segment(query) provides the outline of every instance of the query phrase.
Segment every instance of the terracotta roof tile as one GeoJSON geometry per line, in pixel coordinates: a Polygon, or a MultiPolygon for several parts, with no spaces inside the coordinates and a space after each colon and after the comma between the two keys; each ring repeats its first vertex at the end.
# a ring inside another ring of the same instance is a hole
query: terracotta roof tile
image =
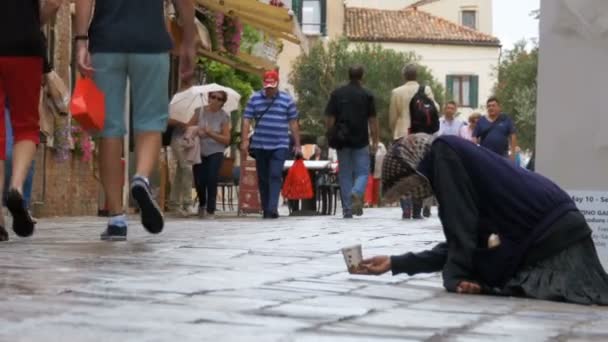
{"type": "Polygon", "coordinates": [[[470,45],[500,46],[500,42],[497,38],[430,14],[413,8],[409,8],[402,10],[386,10],[352,7],[346,7],[345,34],[351,41],[399,42],[470,45]]]}

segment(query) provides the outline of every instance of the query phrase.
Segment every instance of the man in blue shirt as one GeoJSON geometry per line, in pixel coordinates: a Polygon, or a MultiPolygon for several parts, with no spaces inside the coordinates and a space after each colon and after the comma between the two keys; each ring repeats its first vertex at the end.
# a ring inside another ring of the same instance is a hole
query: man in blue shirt
{"type": "Polygon", "coordinates": [[[281,190],[283,169],[285,161],[288,157],[290,145],[289,131],[290,129],[294,142],[294,151],[297,155],[301,153],[298,119],[298,113],[294,102],[290,95],[278,90],[279,76],[276,71],[267,71],[264,76],[264,89],[253,94],[244,110],[241,134],[241,150],[244,156],[248,154],[250,148],[255,156],[259,188],[264,218],[269,219],[279,218],[278,211],[279,194],[281,190]],[[250,147],[249,135],[252,121],[255,121],[254,131],[250,147]]]}
{"type": "Polygon", "coordinates": [[[495,97],[490,97],[487,101],[488,117],[481,117],[477,124],[473,134],[479,144],[500,155],[505,157],[509,156],[509,142],[511,152],[510,156],[513,161],[515,157],[515,151],[517,147],[517,141],[515,128],[511,119],[505,114],[501,112],[499,100],[495,97]]]}
{"type": "MultiPolygon", "coordinates": [[[[82,74],[93,79],[104,94],[106,111],[100,147],[100,173],[111,216],[107,228],[101,235],[102,240],[117,241],[126,239],[127,225],[122,202],[122,170],[119,166],[123,151],[123,137],[127,133],[124,116],[125,110],[127,79],[129,80],[132,108],[133,129],[135,134],[135,149],[137,156],[136,173],[131,182],[131,194],[140,209],[142,223],[148,232],[155,234],[160,233],[164,226],[164,219],[160,209],[152,197],[148,178],[153,171],[159,156],[162,142],[161,134],[166,130],[169,108],[168,90],[170,61],[169,52],[172,46],[164,15],[164,0],[106,0],[100,1],[76,0],[76,41],[78,67],[82,74]]],[[[195,51],[194,7],[193,0],[173,0],[183,25],[183,37],[179,51],[181,80],[187,85],[193,75],[195,51]]]]}

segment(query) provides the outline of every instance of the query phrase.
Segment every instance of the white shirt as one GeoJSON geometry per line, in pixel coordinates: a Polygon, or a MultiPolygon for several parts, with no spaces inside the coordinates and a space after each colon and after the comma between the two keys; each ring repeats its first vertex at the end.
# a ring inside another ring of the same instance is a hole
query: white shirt
{"type": "Polygon", "coordinates": [[[450,121],[444,117],[440,119],[440,127],[438,135],[454,135],[459,136],[460,134],[461,128],[464,126],[464,122],[456,118],[455,118],[450,121]]]}

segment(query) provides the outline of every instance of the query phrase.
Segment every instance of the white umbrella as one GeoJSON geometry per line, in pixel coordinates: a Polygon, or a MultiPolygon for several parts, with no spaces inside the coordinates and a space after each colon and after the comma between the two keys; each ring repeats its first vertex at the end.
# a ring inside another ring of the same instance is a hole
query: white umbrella
{"type": "Polygon", "coordinates": [[[201,93],[194,88],[196,87],[191,87],[174,95],[171,101],[169,110],[170,114],[170,118],[184,123],[188,123],[194,114],[195,110],[207,104],[207,97],[203,97],[201,93]]]}
{"type": "Polygon", "coordinates": [[[227,95],[227,100],[224,105],[222,109],[229,113],[239,109],[239,103],[241,96],[238,92],[231,88],[219,85],[215,83],[208,84],[199,86],[195,86],[191,88],[196,93],[201,94],[206,104],[208,101],[208,94],[214,92],[220,91],[224,91],[227,95]]]}

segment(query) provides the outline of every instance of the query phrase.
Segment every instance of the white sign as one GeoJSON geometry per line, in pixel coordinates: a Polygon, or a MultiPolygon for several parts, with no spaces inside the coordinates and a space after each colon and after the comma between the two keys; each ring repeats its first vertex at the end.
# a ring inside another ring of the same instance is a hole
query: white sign
{"type": "Polygon", "coordinates": [[[608,192],[590,191],[568,191],[578,208],[585,217],[588,224],[593,231],[592,236],[601,262],[605,270],[608,270],[608,192]]]}

